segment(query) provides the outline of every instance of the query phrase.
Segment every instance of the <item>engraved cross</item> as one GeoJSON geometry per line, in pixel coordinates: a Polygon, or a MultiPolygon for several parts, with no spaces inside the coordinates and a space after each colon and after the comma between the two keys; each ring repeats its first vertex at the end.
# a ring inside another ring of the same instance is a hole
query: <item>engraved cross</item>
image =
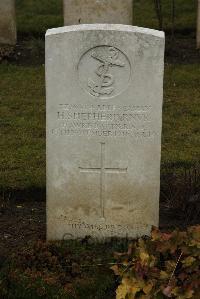
{"type": "Polygon", "coordinates": [[[96,167],[88,168],[79,167],[81,173],[99,173],[100,175],[100,202],[101,212],[101,216],[104,220],[105,216],[105,210],[104,212],[105,203],[105,175],[108,174],[114,174],[127,173],[127,169],[129,168],[109,168],[105,166],[105,143],[100,143],[101,146],[100,151],[101,149],[100,156],[101,161],[100,163],[100,167],[96,167]]]}

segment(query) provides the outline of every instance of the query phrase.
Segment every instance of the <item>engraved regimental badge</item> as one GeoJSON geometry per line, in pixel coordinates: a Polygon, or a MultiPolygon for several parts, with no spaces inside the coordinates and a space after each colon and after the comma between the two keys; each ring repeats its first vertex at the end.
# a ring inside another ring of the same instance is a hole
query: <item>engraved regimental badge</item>
{"type": "Polygon", "coordinates": [[[98,46],[87,51],[81,58],[78,66],[79,76],[79,80],[82,88],[88,92],[92,96],[102,99],[106,99],[117,96],[127,88],[130,78],[130,71],[131,73],[130,63],[127,57],[123,52],[118,49],[114,47],[108,46],[98,46]]]}

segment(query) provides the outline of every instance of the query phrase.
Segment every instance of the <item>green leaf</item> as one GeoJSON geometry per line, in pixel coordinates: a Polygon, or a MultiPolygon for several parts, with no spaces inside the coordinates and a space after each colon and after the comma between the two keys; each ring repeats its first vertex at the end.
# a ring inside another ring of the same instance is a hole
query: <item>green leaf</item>
{"type": "Polygon", "coordinates": [[[188,257],[182,261],[182,263],[183,265],[188,267],[192,265],[196,260],[194,257],[190,256],[188,257]]]}

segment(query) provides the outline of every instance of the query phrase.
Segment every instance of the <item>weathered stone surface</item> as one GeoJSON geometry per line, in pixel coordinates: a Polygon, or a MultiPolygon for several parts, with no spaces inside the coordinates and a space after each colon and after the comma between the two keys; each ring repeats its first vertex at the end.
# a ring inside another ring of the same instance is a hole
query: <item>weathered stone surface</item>
{"type": "Polygon", "coordinates": [[[64,25],[68,25],[87,24],[94,23],[123,24],[132,25],[133,19],[133,0],[64,0],[64,25]]]}
{"type": "Polygon", "coordinates": [[[15,11],[15,1],[13,0],[1,0],[0,3],[0,44],[2,44],[15,45],[16,41],[16,30],[15,11]]]}
{"type": "Polygon", "coordinates": [[[100,239],[113,236],[123,237],[127,236],[132,237],[149,233],[152,225],[158,225],[160,172],[161,138],[163,83],[164,32],[124,25],[98,25],[71,26],[49,30],[46,35],[46,77],[47,99],[47,223],[48,239],[57,239],[83,237],[87,235],[100,239]]]}

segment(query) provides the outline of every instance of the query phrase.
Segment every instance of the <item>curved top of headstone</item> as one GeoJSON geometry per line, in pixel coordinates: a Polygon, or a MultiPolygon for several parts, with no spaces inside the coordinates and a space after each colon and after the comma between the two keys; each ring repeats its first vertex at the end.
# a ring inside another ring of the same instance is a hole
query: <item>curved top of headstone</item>
{"type": "Polygon", "coordinates": [[[155,37],[164,38],[165,34],[163,31],[160,31],[152,29],[128,25],[116,24],[82,24],[80,25],[76,25],[60,27],[47,30],[46,35],[46,36],[60,34],[69,32],[82,31],[100,30],[105,31],[115,31],[124,32],[122,31],[128,32],[137,33],[155,36],[155,37]]]}

